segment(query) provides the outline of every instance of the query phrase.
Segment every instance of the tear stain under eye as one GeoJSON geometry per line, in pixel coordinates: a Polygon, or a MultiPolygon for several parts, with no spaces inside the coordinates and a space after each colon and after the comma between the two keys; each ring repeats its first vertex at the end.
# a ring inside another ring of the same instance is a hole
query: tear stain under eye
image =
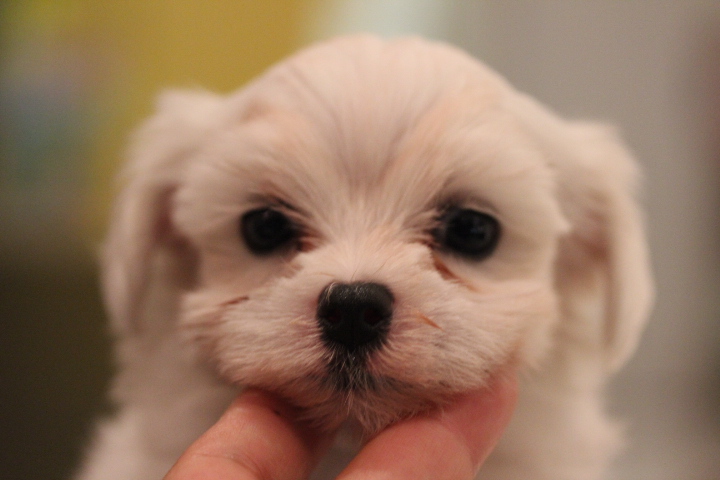
{"type": "Polygon", "coordinates": [[[450,270],[448,266],[441,260],[437,254],[433,254],[432,257],[434,266],[443,279],[447,280],[460,285],[474,292],[478,292],[478,289],[467,280],[459,276],[450,270]]]}
{"type": "Polygon", "coordinates": [[[320,236],[309,231],[304,231],[298,241],[298,251],[302,253],[307,253],[317,249],[321,244],[320,236]]]}

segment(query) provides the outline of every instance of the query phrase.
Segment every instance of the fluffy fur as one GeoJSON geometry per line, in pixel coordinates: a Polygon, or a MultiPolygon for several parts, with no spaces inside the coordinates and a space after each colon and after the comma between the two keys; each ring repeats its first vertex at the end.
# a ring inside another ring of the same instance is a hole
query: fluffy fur
{"type": "Polygon", "coordinates": [[[599,478],[619,444],[618,428],[604,414],[601,393],[606,380],[633,352],[651,302],[651,282],[641,216],[633,196],[637,176],[635,163],[610,130],[596,125],[565,122],[510,86],[494,72],[453,47],[414,39],[386,41],[363,36],[336,39],[299,52],[238,92],[225,97],[203,92],[168,92],[160,98],[158,112],[137,133],[103,255],[103,289],[118,341],[120,371],[113,393],[119,412],[101,425],[79,479],[160,479],[183,450],[214,422],[240,388],[247,384],[274,391],[303,408],[308,419],[328,428],[348,428],[367,436],[396,420],[444,402],[451,394],[482,387],[490,376],[511,361],[522,366],[521,398],[511,425],[478,477],[487,480],[589,480],[599,478]],[[394,294],[394,312],[386,343],[354,372],[354,389],[334,388],[326,372],[334,354],[321,342],[316,313],[319,294],[329,282],[371,281],[386,285],[394,294]],[[496,252],[480,262],[437,250],[431,237],[441,207],[450,203],[491,213],[501,222],[502,236],[496,252]],[[270,255],[251,254],[237,231],[242,213],[268,204],[284,210],[304,231],[298,249],[270,255]]]}

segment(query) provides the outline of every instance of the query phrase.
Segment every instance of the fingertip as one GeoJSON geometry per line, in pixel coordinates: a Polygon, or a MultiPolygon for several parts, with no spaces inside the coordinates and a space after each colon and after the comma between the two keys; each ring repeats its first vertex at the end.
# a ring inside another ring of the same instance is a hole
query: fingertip
{"type": "Polygon", "coordinates": [[[486,388],[461,395],[443,408],[428,414],[415,417],[391,426],[370,441],[339,477],[343,480],[350,480],[371,478],[400,480],[421,478],[446,479],[464,479],[471,480],[499,440],[512,415],[518,395],[518,382],[514,372],[502,372],[494,377],[486,388]]]}
{"type": "Polygon", "coordinates": [[[259,390],[252,389],[244,392],[235,399],[220,419],[183,454],[166,479],[179,480],[194,478],[193,473],[200,469],[204,472],[202,478],[215,478],[219,480],[252,479],[262,479],[293,480],[307,477],[330,442],[330,436],[298,421],[298,410],[275,396],[259,390]]]}
{"type": "Polygon", "coordinates": [[[334,436],[334,432],[322,430],[302,418],[302,410],[279,397],[266,391],[255,388],[249,388],[236,398],[229,410],[234,408],[248,410],[248,414],[252,415],[256,412],[262,412],[262,414],[275,416],[284,427],[292,431],[293,435],[307,445],[317,446],[316,449],[324,451],[330,444],[334,436]]]}
{"type": "Polygon", "coordinates": [[[500,439],[512,416],[518,398],[519,388],[517,377],[514,371],[510,372],[503,371],[497,374],[485,388],[462,395],[445,408],[441,410],[438,416],[440,422],[460,439],[460,443],[466,447],[473,465],[477,468],[485,461],[500,439]]]}
{"type": "Polygon", "coordinates": [[[231,412],[235,409],[257,410],[273,414],[287,422],[296,423],[299,415],[299,409],[282,400],[277,396],[265,391],[254,388],[248,388],[235,398],[227,412],[231,412]]]}

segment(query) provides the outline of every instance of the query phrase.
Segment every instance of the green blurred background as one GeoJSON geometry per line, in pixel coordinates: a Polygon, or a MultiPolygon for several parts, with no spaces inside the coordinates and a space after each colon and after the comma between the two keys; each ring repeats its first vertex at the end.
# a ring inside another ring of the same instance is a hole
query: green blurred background
{"type": "Polygon", "coordinates": [[[0,436],[0,479],[67,479],[77,463],[94,418],[110,409],[104,396],[112,371],[111,346],[97,287],[95,251],[102,237],[114,188],[113,177],[122,159],[125,141],[133,126],[152,111],[154,96],[165,87],[201,87],[223,92],[235,89],[296,48],[332,34],[364,30],[390,35],[413,33],[451,41],[487,61],[517,85],[566,115],[599,118],[618,123],[643,164],[647,176],[646,203],[659,292],[658,309],[636,358],[612,385],[611,410],[629,420],[630,450],[618,463],[615,478],[639,480],[715,480],[720,468],[720,216],[720,1],[659,2],[652,0],[617,1],[327,0],[175,0],[146,1],[136,0],[6,0],[0,3],[0,436]]]}

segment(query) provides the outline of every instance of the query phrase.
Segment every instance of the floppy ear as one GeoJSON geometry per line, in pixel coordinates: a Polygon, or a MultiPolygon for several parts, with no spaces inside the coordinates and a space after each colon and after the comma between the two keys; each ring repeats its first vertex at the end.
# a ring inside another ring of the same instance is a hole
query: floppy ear
{"type": "Polygon", "coordinates": [[[558,175],[558,192],[562,209],[571,225],[571,231],[562,241],[559,249],[556,270],[556,278],[565,319],[565,332],[584,344],[598,346],[605,355],[607,368],[614,371],[623,364],[634,350],[647,319],[653,298],[653,289],[650,264],[642,216],[635,196],[639,177],[634,160],[609,128],[587,124],[563,125],[566,135],[563,144],[550,160],[558,175]]]}
{"type": "Polygon", "coordinates": [[[113,207],[108,235],[102,253],[102,284],[104,297],[115,331],[127,333],[137,331],[143,327],[141,319],[149,307],[150,290],[157,284],[165,282],[186,283],[192,280],[193,256],[189,245],[180,238],[172,226],[171,218],[172,196],[181,181],[186,161],[200,145],[213,125],[219,122],[221,102],[219,97],[203,92],[189,92],[171,91],[161,95],[158,102],[158,111],[136,133],[131,144],[129,161],[121,175],[122,189],[113,207]],[[158,262],[163,263],[164,275],[157,272],[158,262]]]}

